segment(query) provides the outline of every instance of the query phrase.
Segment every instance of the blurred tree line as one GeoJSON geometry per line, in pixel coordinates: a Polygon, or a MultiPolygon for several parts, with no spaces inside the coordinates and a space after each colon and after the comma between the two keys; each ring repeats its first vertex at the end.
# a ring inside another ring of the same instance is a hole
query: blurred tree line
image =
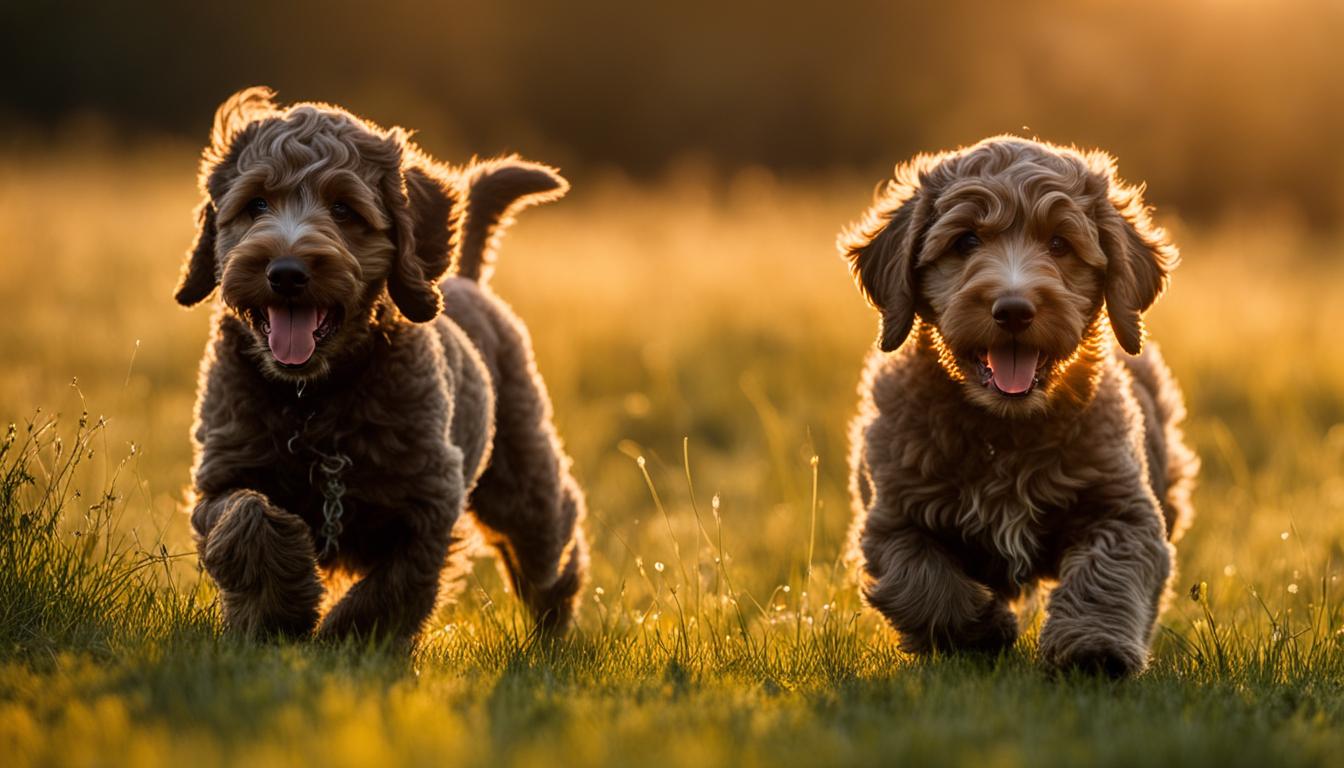
{"type": "Polygon", "coordinates": [[[761,164],[788,175],[843,167],[877,175],[917,151],[945,148],[1003,131],[1108,149],[1120,157],[1122,174],[1149,182],[1152,199],[1199,220],[1272,208],[1319,227],[1333,227],[1344,211],[1344,0],[1017,0],[1013,2],[834,0],[825,3],[706,0],[679,2],[489,0],[431,3],[408,0],[255,2],[7,0],[0,16],[0,125],[8,135],[33,137],[93,117],[124,141],[205,135],[213,106],[239,86],[268,83],[285,99],[329,99],[383,123],[416,127],[425,146],[446,157],[517,150],[575,169],[614,166],[639,177],[655,174],[690,154],[726,168],[761,164]]]}

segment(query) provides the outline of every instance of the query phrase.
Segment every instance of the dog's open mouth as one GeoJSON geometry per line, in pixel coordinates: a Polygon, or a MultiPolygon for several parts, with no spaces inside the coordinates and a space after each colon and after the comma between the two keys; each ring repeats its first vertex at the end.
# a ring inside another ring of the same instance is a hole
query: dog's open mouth
{"type": "Polygon", "coordinates": [[[264,317],[259,317],[261,330],[266,336],[270,351],[279,365],[294,368],[301,367],[310,360],[320,342],[331,334],[340,323],[340,308],[329,309],[293,304],[266,307],[264,317]]]}
{"type": "Polygon", "coordinates": [[[1046,366],[1047,360],[1038,348],[1014,341],[1010,341],[978,352],[977,359],[982,384],[1003,396],[1011,398],[1027,397],[1039,383],[1041,370],[1046,366]]]}

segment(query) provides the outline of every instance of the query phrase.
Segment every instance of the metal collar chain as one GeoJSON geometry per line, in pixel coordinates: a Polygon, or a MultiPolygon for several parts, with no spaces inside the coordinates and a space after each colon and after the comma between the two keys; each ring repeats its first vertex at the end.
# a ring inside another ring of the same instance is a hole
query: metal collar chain
{"type": "Polygon", "coordinates": [[[325,542],[320,556],[325,557],[339,549],[338,539],[343,529],[341,521],[343,510],[342,500],[347,488],[341,481],[340,476],[352,463],[350,458],[340,453],[331,455],[321,454],[310,468],[310,482],[312,482],[313,469],[319,470],[323,476],[320,482],[320,486],[324,501],[322,506],[324,521],[320,530],[325,542]]]}
{"type": "Polygon", "coordinates": [[[343,498],[347,489],[340,477],[354,463],[348,456],[340,452],[326,453],[310,445],[304,445],[302,439],[305,430],[314,415],[310,414],[301,427],[295,431],[287,443],[287,450],[293,455],[298,455],[301,449],[315,457],[309,467],[308,480],[310,485],[317,487],[323,498],[322,511],[324,520],[319,531],[324,543],[318,557],[326,557],[339,550],[339,538],[343,530],[341,519],[343,515],[343,498]]]}

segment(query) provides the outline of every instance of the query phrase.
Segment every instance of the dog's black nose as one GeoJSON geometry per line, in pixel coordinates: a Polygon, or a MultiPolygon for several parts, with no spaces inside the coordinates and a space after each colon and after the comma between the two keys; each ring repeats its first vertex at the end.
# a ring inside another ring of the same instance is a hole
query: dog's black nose
{"type": "Polygon", "coordinates": [[[271,289],[280,296],[288,298],[293,298],[299,295],[306,287],[309,281],[309,275],[307,269],[299,259],[291,257],[284,257],[273,261],[267,266],[266,275],[271,289]]]}
{"type": "Polygon", "coordinates": [[[1029,300],[1016,296],[1007,296],[997,299],[994,303],[992,309],[992,316],[999,325],[1011,333],[1019,333],[1026,330],[1032,323],[1035,313],[1035,307],[1029,300]]]}

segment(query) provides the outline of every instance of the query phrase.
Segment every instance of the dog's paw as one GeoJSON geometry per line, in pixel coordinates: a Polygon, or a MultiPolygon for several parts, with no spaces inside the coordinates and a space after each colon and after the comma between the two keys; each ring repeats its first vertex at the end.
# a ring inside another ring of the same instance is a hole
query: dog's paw
{"type": "Polygon", "coordinates": [[[320,642],[337,644],[347,642],[376,647],[398,653],[410,652],[413,648],[421,630],[420,623],[409,619],[397,610],[384,605],[380,607],[371,601],[346,599],[332,607],[316,629],[315,638],[320,642]]]}
{"type": "MultiPolygon", "coordinates": [[[[338,642],[348,639],[361,637],[360,626],[350,602],[347,598],[333,606],[323,618],[316,630],[315,637],[319,640],[329,642],[338,642]]],[[[374,627],[364,628],[370,633],[374,627]]]]}
{"type": "Polygon", "coordinates": [[[1124,640],[1100,627],[1076,628],[1067,632],[1048,623],[1042,632],[1039,651],[1039,660],[1050,671],[1060,673],[1076,670],[1088,674],[1105,676],[1114,679],[1121,679],[1140,673],[1147,667],[1148,649],[1141,644],[1124,640]]]}
{"type": "Polygon", "coordinates": [[[308,527],[299,517],[274,507],[262,494],[241,490],[230,499],[202,548],[202,564],[221,590],[225,621],[230,629],[250,635],[280,634],[301,636],[309,633],[316,622],[322,588],[317,574],[314,550],[308,527]]]}
{"type": "Polygon", "coordinates": [[[1003,603],[996,601],[989,605],[986,611],[978,619],[963,630],[960,646],[965,650],[984,653],[995,654],[1012,647],[1016,641],[1019,630],[1017,618],[1014,612],[1003,603]]]}
{"type": "Polygon", "coordinates": [[[315,555],[311,536],[306,523],[296,516],[275,507],[261,494],[251,491],[239,491],[230,498],[203,547],[202,558],[206,570],[222,588],[235,591],[257,591],[266,587],[291,583],[313,573],[315,566],[315,555]]]}
{"type": "Polygon", "coordinates": [[[935,651],[946,652],[967,652],[993,655],[1012,647],[1016,641],[1019,630],[1016,615],[1002,602],[994,601],[989,603],[977,617],[952,626],[912,631],[901,629],[900,647],[908,653],[923,654],[935,651]]]}
{"type": "Polygon", "coordinates": [[[577,596],[582,584],[587,563],[587,545],[581,534],[576,538],[561,565],[559,573],[552,583],[541,589],[526,589],[521,592],[532,613],[540,636],[544,638],[556,638],[564,635],[572,625],[577,606],[577,596]]]}

